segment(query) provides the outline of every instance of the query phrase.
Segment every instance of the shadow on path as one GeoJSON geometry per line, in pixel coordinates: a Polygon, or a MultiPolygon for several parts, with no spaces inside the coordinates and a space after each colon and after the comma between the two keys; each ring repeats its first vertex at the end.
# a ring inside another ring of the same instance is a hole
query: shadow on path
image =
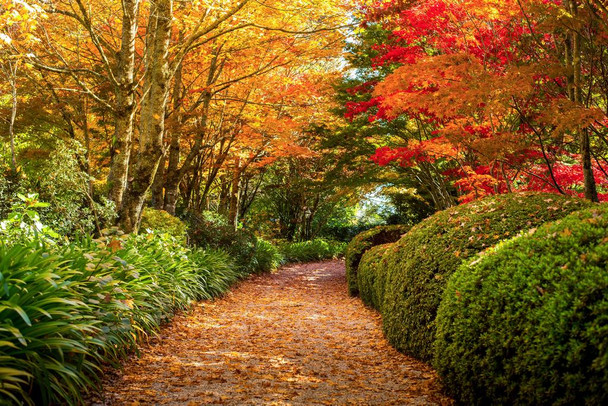
{"type": "Polygon", "coordinates": [[[95,404],[115,405],[146,405],[159,404],[182,405],[404,405],[450,404],[449,399],[442,395],[433,371],[423,364],[395,351],[383,338],[379,315],[364,306],[358,298],[352,298],[347,295],[343,263],[338,261],[286,266],[274,274],[253,277],[242,283],[222,299],[197,305],[190,313],[176,317],[152,345],[142,350],[141,359],[133,358],[125,363],[124,371],[108,375],[104,381],[105,400],[95,404]]]}

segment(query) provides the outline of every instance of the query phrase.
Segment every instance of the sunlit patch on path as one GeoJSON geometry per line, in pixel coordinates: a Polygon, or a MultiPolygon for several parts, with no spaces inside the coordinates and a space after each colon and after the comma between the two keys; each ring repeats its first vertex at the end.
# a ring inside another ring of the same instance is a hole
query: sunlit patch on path
{"type": "Polygon", "coordinates": [[[382,335],[379,317],[375,312],[364,307],[358,298],[350,298],[346,292],[343,262],[337,261],[289,266],[272,275],[257,276],[243,283],[223,299],[199,305],[191,313],[176,318],[153,345],[143,350],[141,358],[130,359],[122,371],[104,381],[105,399],[97,404],[117,405],[158,404],[187,405],[219,404],[234,405],[408,405],[449,404],[449,400],[441,394],[434,373],[428,367],[397,352],[388,345],[382,335]]]}

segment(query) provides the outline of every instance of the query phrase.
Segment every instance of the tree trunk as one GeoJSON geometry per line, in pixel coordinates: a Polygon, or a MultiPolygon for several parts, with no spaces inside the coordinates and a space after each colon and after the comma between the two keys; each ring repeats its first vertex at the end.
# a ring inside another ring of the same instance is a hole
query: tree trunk
{"type": "Polygon", "coordinates": [[[229,223],[236,231],[238,222],[239,195],[239,188],[241,171],[240,166],[240,162],[237,158],[235,165],[232,178],[232,182],[231,186],[229,204],[229,212],[228,217],[229,223]]]}
{"type": "MultiPolygon", "coordinates": [[[[584,190],[585,198],[591,201],[595,202],[599,201],[597,192],[597,188],[593,172],[591,157],[589,133],[587,128],[580,127],[579,130],[579,143],[581,158],[581,165],[583,170],[584,186],[584,190]]],[[[572,58],[573,70],[574,92],[574,101],[582,106],[584,105],[582,90],[582,54],[581,45],[582,37],[579,31],[573,30],[572,35],[572,58]]],[[[569,4],[570,12],[576,19],[578,16],[578,7],[577,0],[570,0],[569,4]]]]}
{"type": "Polygon", "coordinates": [[[15,147],[15,138],[14,125],[16,120],[18,103],[17,94],[17,82],[16,84],[18,66],[16,61],[14,62],[9,62],[7,75],[8,73],[11,90],[11,98],[12,104],[11,109],[11,113],[9,125],[10,146],[11,154],[11,168],[14,174],[17,170],[16,152],[15,147]]]}
{"type": "Polygon", "coordinates": [[[109,197],[115,204],[119,212],[122,206],[123,197],[127,184],[134,128],[134,118],[136,109],[135,96],[135,43],[137,36],[140,0],[122,0],[122,21],[121,48],[118,55],[117,74],[118,86],[116,90],[116,105],[114,114],[115,126],[113,149],[113,153],[108,177],[109,197]]]}
{"type": "MultiPolygon", "coordinates": [[[[173,115],[177,117],[174,121],[177,127],[172,131],[169,152],[169,156],[165,182],[164,209],[170,214],[175,215],[175,211],[179,193],[179,184],[182,178],[179,167],[180,155],[180,145],[182,117],[179,111],[182,97],[182,64],[179,64],[175,76],[173,91],[173,115]]],[[[180,42],[184,36],[181,32],[179,38],[180,42]]]]}
{"type": "Polygon", "coordinates": [[[158,168],[160,160],[163,155],[163,142],[166,108],[171,78],[169,66],[168,55],[172,22],[172,0],[157,0],[152,6],[149,27],[149,33],[151,37],[146,50],[146,81],[143,93],[145,95],[142,102],[140,144],[138,158],[131,177],[127,191],[124,196],[120,220],[121,225],[126,232],[137,232],[146,195],[152,184],[158,168]]]}
{"type": "Polygon", "coordinates": [[[165,195],[164,188],[166,176],[166,160],[164,156],[161,159],[161,160],[151,188],[151,206],[160,211],[165,209],[164,203],[165,199],[165,195]]]}

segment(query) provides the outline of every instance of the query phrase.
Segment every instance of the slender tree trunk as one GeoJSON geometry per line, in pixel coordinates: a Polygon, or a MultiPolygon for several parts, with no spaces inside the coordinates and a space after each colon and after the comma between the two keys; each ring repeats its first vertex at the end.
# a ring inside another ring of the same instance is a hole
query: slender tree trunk
{"type": "MultiPolygon", "coordinates": [[[[594,202],[598,202],[597,188],[593,172],[591,157],[589,133],[587,128],[580,127],[579,130],[579,142],[581,158],[581,165],[583,170],[584,186],[584,190],[585,198],[594,202]]],[[[572,33],[572,53],[574,92],[574,100],[577,104],[584,105],[582,90],[582,51],[581,47],[582,37],[579,31],[575,29],[572,33]]],[[[570,0],[569,5],[571,14],[576,18],[578,17],[578,5],[577,0],[570,0]]]]}
{"type": "Polygon", "coordinates": [[[109,197],[115,204],[119,212],[121,208],[127,184],[134,128],[134,118],[136,109],[135,96],[135,43],[137,35],[140,0],[122,0],[122,24],[121,47],[118,57],[117,72],[118,87],[116,91],[116,105],[114,114],[115,126],[113,145],[113,152],[108,179],[109,197]]]}
{"type": "Polygon", "coordinates": [[[229,197],[230,183],[227,179],[227,177],[225,174],[220,177],[220,192],[218,198],[218,213],[224,215],[228,215],[229,201],[229,197]]]}
{"type": "Polygon", "coordinates": [[[163,155],[163,141],[167,103],[171,78],[168,58],[173,10],[173,0],[158,0],[152,5],[149,28],[149,32],[151,37],[146,50],[146,70],[147,76],[144,88],[144,97],[142,102],[140,143],[137,162],[131,174],[128,188],[124,196],[123,206],[120,215],[120,224],[126,232],[137,232],[139,227],[141,212],[145,201],[145,197],[152,184],[158,168],[160,160],[163,155]]]}
{"type": "MultiPolygon", "coordinates": [[[[168,164],[164,186],[165,190],[164,203],[164,209],[169,213],[174,215],[179,194],[179,184],[182,178],[179,167],[180,155],[180,142],[181,134],[180,130],[182,121],[179,110],[182,96],[182,64],[180,64],[176,72],[173,90],[173,113],[176,117],[177,128],[172,131],[169,152],[168,164]]],[[[180,32],[180,39],[183,37],[180,32]]]]}
{"type": "Polygon", "coordinates": [[[85,153],[87,180],[87,186],[89,195],[93,197],[93,179],[91,171],[91,148],[89,127],[88,118],[88,109],[87,98],[85,97],[82,102],[82,126],[86,152],[85,153]]]}
{"type": "Polygon", "coordinates": [[[15,136],[14,125],[16,121],[17,111],[18,106],[17,91],[17,85],[16,81],[18,68],[17,61],[13,62],[9,62],[7,75],[8,73],[11,90],[11,99],[12,103],[11,110],[11,114],[9,124],[10,147],[11,153],[11,168],[14,174],[17,170],[16,152],[15,143],[15,136]]]}
{"type": "Polygon", "coordinates": [[[155,209],[160,210],[164,210],[164,202],[165,198],[164,187],[166,175],[166,160],[164,156],[163,156],[160,161],[158,169],[151,188],[152,201],[151,204],[155,209]]]}
{"type": "Polygon", "coordinates": [[[239,195],[239,190],[241,170],[239,161],[237,158],[232,176],[232,181],[230,193],[229,206],[229,212],[228,216],[229,224],[236,230],[238,222],[239,195]]]}

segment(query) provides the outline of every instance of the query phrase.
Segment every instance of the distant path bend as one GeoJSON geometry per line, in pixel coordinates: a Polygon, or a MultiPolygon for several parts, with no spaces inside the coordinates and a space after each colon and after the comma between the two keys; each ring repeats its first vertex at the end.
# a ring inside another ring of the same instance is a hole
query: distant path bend
{"type": "Polygon", "coordinates": [[[124,371],[109,375],[104,381],[105,399],[97,404],[114,405],[345,405],[445,405],[451,403],[440,391],[435,375],[429,367],[392,349],[383,337],[378,314],[364,306],[359,299],[348,297],[342,261],[330,261],[287,266],[273,274],[256,276],[242,283],[223,298],[211,303],[201,303],[191,312],[177,317],[154,344],[144,349],[141,358],[134,358],[125,363],[124,371]]]}

